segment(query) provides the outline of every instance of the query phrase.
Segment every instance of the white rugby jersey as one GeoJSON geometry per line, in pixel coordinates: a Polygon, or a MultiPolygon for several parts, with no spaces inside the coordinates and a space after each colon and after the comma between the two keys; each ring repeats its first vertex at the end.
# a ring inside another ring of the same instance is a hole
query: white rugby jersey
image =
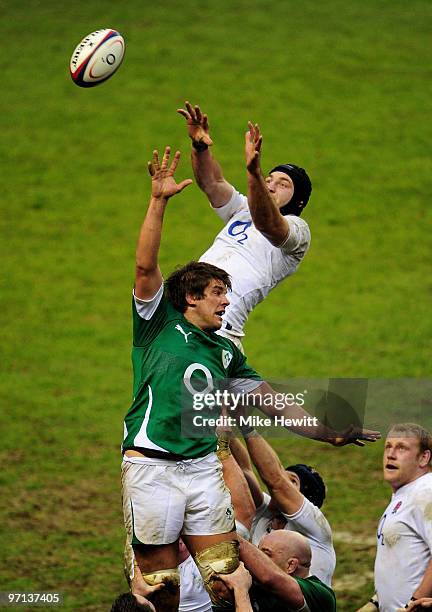
{"type": "Polygon", "coordinates": [[[216,237],[212,246],[201,256],[200,260],[218,266],[230,274],[232,282],[232,292],[229,296],[230,304],[227,308],[224,317],[224,327],[234,336],[244,336],[243,328],[249,314],[256,305],[261,302],[278,283],[296,271],[310,244],[310,232],[307,223],[302,219],[294,215],[284,216],[289,224],[289,237],[285,244],[280,247],[273,246],[253,225],[246,197],[233,189],[233,195],[227,204],[214,210],[226,224],[216,237]]]}
{"type": "MultiPolygon", "coordinates": [[[[303,505],[297,512],[292,515],[281,513],[287,522],[283,529],[298,532],[308,539],[312,553],[310,576],[316,576],[327,585],[331,586],[332,577],[336,566],[336,557],[332,541],[332,532],[329,524],[322,511],[305,497],[303,505]]],[[[267,493],[263,493],[264,497],[262,505],[257,510],[251,528],[251,542],[257,546],[262,537],[272,531],[271,525],[273,514],[268,508],[271,498],[267,493]]]]}
{"type": "Polygon", "coordinates": [[[432,474],[428,473],[422,476],[398,489],[393,495],[389,504],[380,520],[377,532],[377,551],[375,563],[375,586],[378,597],[380,612],[393,612],[398,608],[403,608],[408,602],[421,581],[432,555],[432,474]]]}
{"type": "Polygon", "coordinates": [[[212,608],[210,599],[205,587],[201,575],[191,555],[179,565],[180,583],[180,595],[179,612],[212,612],[212,608]]]}

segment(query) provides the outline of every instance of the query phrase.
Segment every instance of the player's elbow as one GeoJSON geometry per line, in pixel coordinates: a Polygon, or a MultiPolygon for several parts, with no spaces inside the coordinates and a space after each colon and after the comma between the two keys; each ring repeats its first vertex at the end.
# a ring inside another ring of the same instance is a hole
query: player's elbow
{"type": "Polygon", "coordinates": [[[272,491],[284,490],[286,487],[286,481],[285,472],[282,466],[274,465],[266,473],[260,474],[263,480],[268,488],[272,489],[272,491]]]}
{"type": "Polygon", "coordinates": [[[254,223],[256,228],[273,246],[278,247],[285,242],[288,236],[287,230],[285,226],[281,227],[278,223],[268,223],[264,221],[260,223],[254,223]]]}
{"type": "Polygon", "coordinates": [[[263,581],[259,580],[265,590],[286,602],[290,609],[296,610],[301,608],[304,604],[304,596],[297,582],[289,576],[285,574],[277,572],[269,572],[269,575],[265,576],[263,581]]]}
{"type": "Polygon", "coordinates": [[[157,264],[155,265],[146,262],[142,262],[137,259],[136,263],[135,272],[136,278],[147,278],[153,276],[157,268],[157,264]]]}

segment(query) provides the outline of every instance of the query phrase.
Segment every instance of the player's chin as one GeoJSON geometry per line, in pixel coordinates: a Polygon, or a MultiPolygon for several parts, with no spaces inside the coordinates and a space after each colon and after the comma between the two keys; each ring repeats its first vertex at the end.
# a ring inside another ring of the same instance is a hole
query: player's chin
{"type": "Polygon", "coordinates": [[[384,468],[383,475],[384,480],[388,482],[396,481],[399,477],[399,470],[393,469],[384,468]]]}
{"type": "Polygon", "coordinates": [[[212,331],[216,331],[220,329],[221,329],[223,321],[222,317],[218,315],[215,315],[213,319],[213,324],[211,332],[212,331]]]}

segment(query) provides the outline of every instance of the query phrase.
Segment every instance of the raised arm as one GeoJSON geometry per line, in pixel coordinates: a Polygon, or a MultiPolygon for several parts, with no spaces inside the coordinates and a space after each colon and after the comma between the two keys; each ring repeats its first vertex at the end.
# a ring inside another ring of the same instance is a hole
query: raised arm
{"type": "Polygon", "coordinates": [[[252,393],[248,394],[249,406],[254,406],[270,417],[279,417],[275,425],[279,425],[301,436],[328,443],[334,446],[343,446],[351,443],[364,447],[364,441],[374,442],[382,436],[379,431],[356,427],[353,425],[340,432],[330,428],[311,415],[301,406],[292,402],[286,396],[284,401],[285,405],[279,408],[281,402],[278,398],[281,394],[277,394],[267,382],[263,382],[252,393]],[[272,398],[271,402],[267,401],[272,398]]]}
{"type": "Polygon", "coordinates": [[[247,124],[249,128],[245,136],[245,152],[247,173],[248,189],[248,200],[250,212],[255,226],[273,246],[280,246],[286,241],[289,235],[289,226],[287,221],[280,212],[275,200],[266,185],[265,179],[262,173],[260,161],[262,141],[262,136],[258,125],[250,122],[247,124]]]}
{"type": "Polygon", "coordinates": [[[187,122],[188,134],[192,141],[192,165],[195,178],[199,187],[207,196],[211,204],[215,209],[224,206],[230,199],[233,192],[233,187],[224,179],[221,167],[213,157],[209,148],[213,143],[209,133],[209,127],[207,115],[203,114],[199,106],[192,106],[187,100],[185,103],[185,109],[181,108],[177,112],[183,116],[187,122]]]}
{"type": "Polygon", "coordinates": [[[148,300],[154,297],[163,282],[162,275],[158,263],[158,257],[165,209],[169,198],[183,190],[188,185],[192,183],[192,179],[187,179],[177,184],[174,178],[174,174],[180,158],[180,151],[176,152],[170,166],[169,163],[170,147],[166,147],[161,164],[159,160],[158,150],[154,150],[152,160],[148,165],[149,172],[152,178],[152,186],[151,197],[145,218],[141,228],[136,251],[135,296],[139,299],[148,300]]]}
{"type": "Polygon", "coordinates": [[[276,453],[263,437],[254,431],[245,437],[248,451],[251,458],[258,471],[260,476],[267,486],[272,496],[276,501],[280,509],[287,514],[291,515],[296,513],[302,506],[304,501],[304,497],[291,481],[289,475],[285,470],[280,461],[276,453]]]}
{"type": "Polygon", "coordinates": [[[230,448],[234,458],[242,471],[247,482],[256,508],[258,508],[263,502],[263,496],[262,489],[254,472],[247,449],[243,445],[238,438],[234,437],[230,439],[230,448]]]}
{"type": "Polygon", "coordinates": [[[231,432],[225,431],[218,431],[218,448],[217,455],[222,464],[224,481],[230,491],[236,518],[249,532],[255,513],[255,503],[252,494],[245,476],[230,450],[231,432]]]}

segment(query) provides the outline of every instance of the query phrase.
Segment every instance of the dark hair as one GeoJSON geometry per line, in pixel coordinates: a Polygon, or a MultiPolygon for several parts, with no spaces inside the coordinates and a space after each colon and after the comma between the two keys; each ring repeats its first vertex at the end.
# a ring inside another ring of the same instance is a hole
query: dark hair
{"type": "Polygon", "coordinates": [[[286,215],[290,214],[300,216],[302,211],[306,206],[310,197],[312,189],[312,185],[309,177],[306,171],[302,168],[294,164],[281,164],[272,169],[269,174],[278,171],[287,174],[293,182],[294,192],[290,201],[280,208],[281,215],[286,215]]]}
{"type": "Polygon", "coordinates": [[[153,612],[152,608],[151,608],[146,604],[140,604],[132,593],[124,593],[118,596],[116,600],[112,603],[111,612],[153,612]]]}
{"type": "Polygon", "coordinates": [[[325,500],[326,492],[324,481],[318,472],[313,468],[304,464],[296,464],[291,466],[286,467],[286,470],[294,473],[299,477],[300,483],[300,492],[316,506],[320,508],[325,500]]]}
{"type": "Polygon", "coordinates": [[[175,308],[182,313],[186,311],[188,304],[186,298],[188,294],[198,299],[204,297],[204,292],[209,283],[213,280],[219,280],[229,289],[231,289],[231,281],[228,273],[221,269],[211,264],[204,262],[191,261],[184,266],[174,271],[165,281],[165,289],[167,298],[175,308]]]}

